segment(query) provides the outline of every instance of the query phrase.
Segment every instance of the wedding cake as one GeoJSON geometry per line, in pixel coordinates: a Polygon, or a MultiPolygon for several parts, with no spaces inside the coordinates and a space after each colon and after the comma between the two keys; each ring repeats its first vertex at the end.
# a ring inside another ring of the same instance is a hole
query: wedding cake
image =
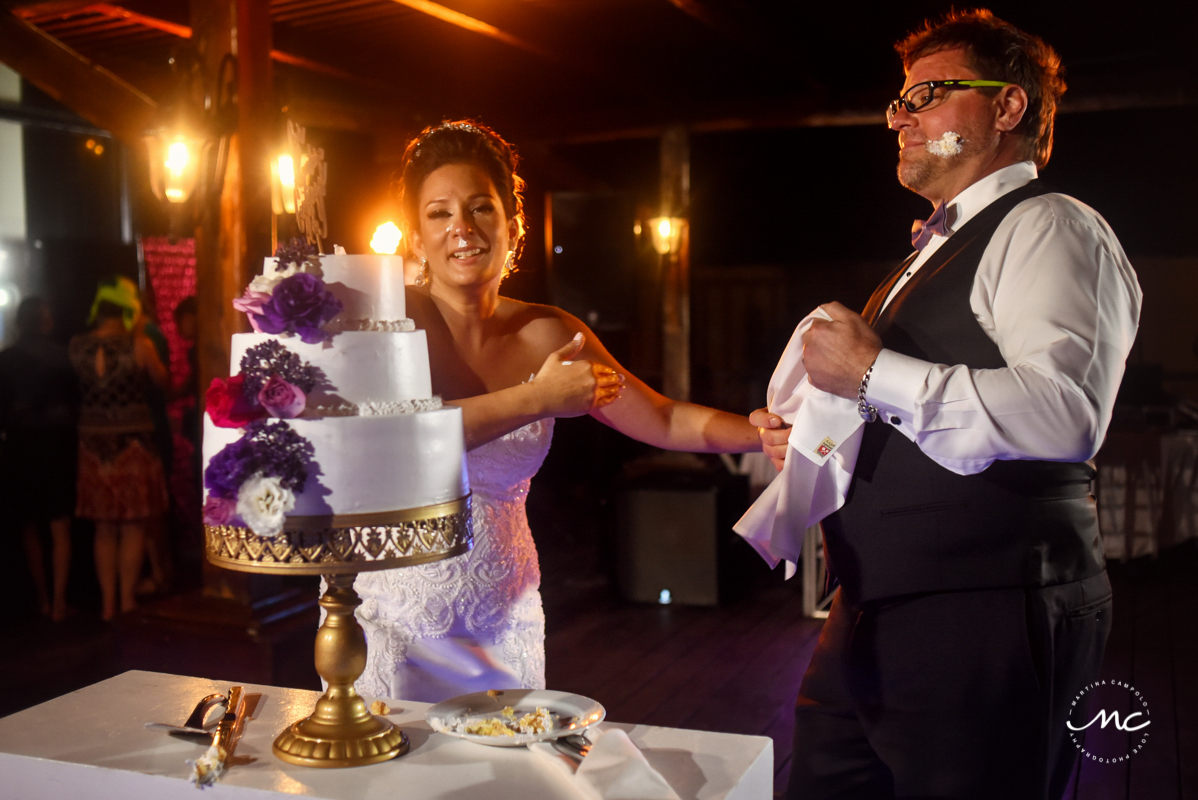
{"type": "Polygon", "coordinates": [[[426,334],[406,317],[402,258],[395,256],[312,255],[311,250],[296,242],[281,249],[233,306],[247,314],[255,331],[232,336],[230,379],[216,379],[207,392],[203,434],[206,544],[210,561],[253,571],[284,569],[317,572],[391,566],[399,556],[414,564],[470,548],[469,495],[461,411],[432,395],[426,334]]]}

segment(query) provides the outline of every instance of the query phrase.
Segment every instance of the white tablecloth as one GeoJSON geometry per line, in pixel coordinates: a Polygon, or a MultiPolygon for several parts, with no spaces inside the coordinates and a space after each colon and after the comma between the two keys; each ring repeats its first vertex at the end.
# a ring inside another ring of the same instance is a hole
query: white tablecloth
{"type": "MultiPolygon", "coordinates": [[[[410,737],[411,751],[402,757],[371,766],[343,769],[316,769],[289,765],[272,756],[271,745],[279,730],[310,713],[319,692],[246,684],[247,693],[262,693],[254,718],[247,721],[235,756],[256,759],[230,768],[217,785],[200,793],[188,780],[186,759],[199,757],[206,747],[143,728],[145,722],[181,723],[201,696],[229,690],[230,683],[150,672],[132,671],[0,719],[0,797],[10,800],[87,797],[91,800],[262,798],[292,796],[357,800],[506,798],[569,799],[576,797],[562,775],[523,748],[484,747],[431,731],[423,720],[428,704],[387,699],[393,713],[389,717],[410,737]]],[[[621,727],[683,799],[763,800],[772,796],[773,772],[772,740],[768,738],[604,722],[602,727],[621,727]]]]}

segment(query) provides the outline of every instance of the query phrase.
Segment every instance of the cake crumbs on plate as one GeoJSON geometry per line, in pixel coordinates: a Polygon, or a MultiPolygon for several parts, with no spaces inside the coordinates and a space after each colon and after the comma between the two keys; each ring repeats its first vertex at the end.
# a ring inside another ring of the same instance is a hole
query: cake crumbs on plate
{"type": "Polygon", "coordinates": [[[514,737],[541,734],[552,730],[554,726],[553,714],[546,708],[539,707],[534,711],[525,712],[517,718],[518,711],[510,706],[501,710],[498,716],[469,718],[449,721],[435,720],[434,727],[447,732],[496,737],[514,737]]]}

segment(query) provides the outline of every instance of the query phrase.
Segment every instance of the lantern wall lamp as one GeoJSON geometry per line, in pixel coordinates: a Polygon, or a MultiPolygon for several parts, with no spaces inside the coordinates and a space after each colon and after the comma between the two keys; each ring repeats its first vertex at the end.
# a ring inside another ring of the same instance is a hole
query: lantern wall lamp
{"type": "Polygon", "coordinates": [[[172,102],[163,109],[158,126],[144,137],[148,153],[151,186],[155,195],[172,209],[172,231],[194,217],[183,210],[193,196],[202,209],[219,197],[228,157],[229,139],[237,126],[237,60],[232,54],[226,54],[220,63],[214,80],[209,80],[202,66],[189,49],[184,48],[176,52],[171,61],[177,90],[172,102]]]}

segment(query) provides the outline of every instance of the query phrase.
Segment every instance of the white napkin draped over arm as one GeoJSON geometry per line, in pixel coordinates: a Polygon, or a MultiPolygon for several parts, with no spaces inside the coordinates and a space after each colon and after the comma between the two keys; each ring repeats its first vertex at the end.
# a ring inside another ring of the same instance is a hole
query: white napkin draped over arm
{"type": "Polygon", "coordinates": [[[788,452],[783,468],[733,528],[773,567],[786,560],[786,578],[793,577],[802,547],[805,531],[842,506],[848,491],[859,450],[864,421],[858,413],[856,401],[829,394],[810,385],[802,360],[802,338],[814,319],[831,319],[821,308],[817,308],[799,323],[780,359],[767,388],[767,409],[793,426],[788,440],[791,449],[801,454],[801,459],[788,452]]]}

